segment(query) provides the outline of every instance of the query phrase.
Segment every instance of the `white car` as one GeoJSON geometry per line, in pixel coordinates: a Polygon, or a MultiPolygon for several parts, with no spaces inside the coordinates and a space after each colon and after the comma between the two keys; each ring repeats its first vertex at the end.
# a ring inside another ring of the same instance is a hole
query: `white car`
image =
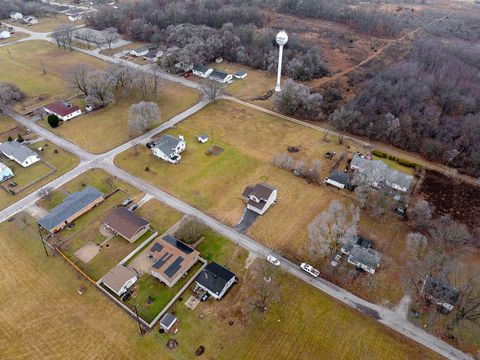
{"type": "Polygon", "coordinates": [[[268,255],[267,257],[267,261],[276,266],[279,266],[280,265],[280,261],[278,259],[271,255],[268,255]]]}
{"type": "Polygon", "coordinates": [[[331,261],[331,265],[334,267],[338,265],[338,261],[339,262],[341,258],[341,254],[337,254],[334,259],[334,260],[331,261]]]}
{"type": "Polygon", "coordinates": [[[302,270],[306,271],[306,272],[315,277],[318,277],[320,273],[317,269],[314,268],[310,265],[306,263],[302,263],[300,266],[302,270]]]}

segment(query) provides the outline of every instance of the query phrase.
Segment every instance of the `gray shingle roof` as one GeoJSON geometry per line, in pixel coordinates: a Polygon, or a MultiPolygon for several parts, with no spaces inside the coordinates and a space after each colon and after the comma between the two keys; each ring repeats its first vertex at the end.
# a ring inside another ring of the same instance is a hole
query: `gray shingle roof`
{"type": "Polygon", "coordinates": [[[49,231],[53,229],[64,222],[73,215],[82,209],[86,207],[99,198],[103,196],[102,192],[93,187],[88,187],[83,190],[69,195],[64,199],[62,203],[56,207],[47,215],[38,221],[38,224],[49,231]]]}
{"type": "Polygon", "coordinates": [[[173,150],[174,149],[175,149],[181,140],[170,135],[162,135],[159,139],[153,143],[153,146],[161,150],[164,154],[168,155],[172,154],[173,150]]]}
{"type": "Polygon", "coordinates": [[[160,321],[161,326],[168,329],[173,325],[176,320],[176,317],[172,314],[168,312],[169,313],[166,313],[160,321]]]}
{"type": "Polygon", "coordinates": [[[341,172],[337,171],[333,171],[328,177],[328,179],[339,183],[345,185],[347,185],[349,181],[349,175],[346,173],[341,172]]]}
{"type": "Polygon", "coordinates": [[[350,252],[349,258],[351,260],[367,266],[372,269],[376,269],[381,261],[382,254],[377,251],[370,248],[366,248],[362,246],[355,244],[352,248],[350,252]]]}
{"type": "Polygon", "coordinates": [[[216,70],[213,70],[210,75],[210,78],[216,78],[214,79],[224,80],[228,75],[227,73],[216,70]]]}
{"type": "Polygon", "coordinates": [[[198,71],[204,73],[205,73],[210,69],[207,67],[202,65],[196,64],[194,65],[192,70],[194,71],[198,71]]]}
{"type": "Polygon", "coordinates": [[[36,156],[37,154],[36,152],[16,141],[6,141],[0,145],[0,151],[6,155],[11,156],[18,161],[22,163],[30,156],[36,156]]]}

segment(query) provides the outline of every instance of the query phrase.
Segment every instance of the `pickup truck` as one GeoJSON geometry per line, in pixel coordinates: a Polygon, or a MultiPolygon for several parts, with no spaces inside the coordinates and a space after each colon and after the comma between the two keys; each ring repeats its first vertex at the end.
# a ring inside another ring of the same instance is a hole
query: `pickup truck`
{"type": "Polygon", "coordinates": [[[300,266],[302,270],[303,270],[308,273],[314,277],[318,277],[320,273],[317,269],[313,268],[312,266],[306,263],[302,263],[300,266]]]}

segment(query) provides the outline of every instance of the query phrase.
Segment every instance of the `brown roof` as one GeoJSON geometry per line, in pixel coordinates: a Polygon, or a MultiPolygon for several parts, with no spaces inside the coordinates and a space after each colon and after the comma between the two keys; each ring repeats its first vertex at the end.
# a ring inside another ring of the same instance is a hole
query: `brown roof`
{"type": "Polygon", "coordinates": [[[135,271],[122,265],[118,265],[111,270],[103,277],[102,282],[107,285],[113,290],[118,293],[127,281],[131,279],[137,275],[135,271]]]}
{"type": "Polygon", "coordinates": [[[79,110],[80,108],[77,106],[66,106],[63,102],[59,101],[48,104],[45,108],[61,116],[66,116],[79,110]]]}
{"type": "Polygon", "coordinates": [[[249,197],[252,192],[254,188],[255,187],[250,185],[246,187],[242,194],[243,197],[249,197]]]}
{"type": "Polygon", "coordinates": [[[126,238],[130,239],[142,228],[149,224],[148,221],[136,215],[131,211],[124,207],[117,207],[110,212],[105,219],[103,223],[111,228],[116,232],[126,238]]]}
{"type": "Polygon", "coordinates": [[[242,195],[247,197],[250,195],[254,195],[257,199],[262,199],[267,200],[275,189],[275,188],[265,183],[259,183],[254,186],[247,186],[247,187],[242,195]],[[245,195],[246,191],[250,191],[248,195],[245,195]]]}

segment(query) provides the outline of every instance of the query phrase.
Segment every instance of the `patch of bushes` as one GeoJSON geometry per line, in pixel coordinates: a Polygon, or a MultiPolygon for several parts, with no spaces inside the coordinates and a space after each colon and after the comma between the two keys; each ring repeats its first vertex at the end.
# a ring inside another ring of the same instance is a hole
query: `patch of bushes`
{"type": "Polygon", "coordinates": [[[420,167],[417,163],[401,158],[399,158],[393,155],[384,152],[379,150],[372,150],[371,153],[376,156],[378,157],[387,159],[395,162],[399,164],[400,165],[410,168],[420,168],[420,167]]]}
{"type": "Polygon", "coordinates": [[[176,238],[181,241],[188,244],[192,244],[199,240],[203,235],[207,227],[200,219],[190,216],[188,216],[183,218],[178,229],[175,234],[176,238]]]}
{"type": "Polygon", "coordinates": [[[47,120],[49,124],[52,128],[54,128],[58,127],[60,122],[59,118],[55,115],[54,114],[50,114],[47,118],[47,120]]]}

